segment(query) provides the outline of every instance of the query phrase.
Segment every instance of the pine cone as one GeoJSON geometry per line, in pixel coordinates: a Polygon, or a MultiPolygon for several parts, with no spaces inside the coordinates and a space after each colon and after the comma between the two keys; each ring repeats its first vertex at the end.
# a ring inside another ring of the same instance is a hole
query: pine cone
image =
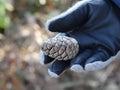
{"type": "Polygon", "coordinates": [[[77,41],[73,38],[65,36],[58,36],[53,38],[46,40],[48,41],[45,41],[42,47],[42,51],[46,54],[44,55],[47,55],[58,60],[69,60],[75,57],[79,50],[79,46],[77,41]]]}

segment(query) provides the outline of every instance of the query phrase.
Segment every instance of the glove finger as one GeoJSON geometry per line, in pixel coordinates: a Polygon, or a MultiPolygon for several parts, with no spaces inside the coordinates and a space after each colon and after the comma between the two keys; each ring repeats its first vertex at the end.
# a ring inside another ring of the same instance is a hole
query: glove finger
{"type": "Polygon", "coordinates": [[[43,65],[51,63],[53,60],[54,62],[54,58],[52,58],[44,54],[43,51],[40,51],[40,61],[41,65],[43,65]]]}
{"type": "Polygon", "coordinates": [[[70,65],[70,61],[72,60],[62,61],[64,60],[55,60],[57,61],[53,62],[53,64],[49,67],[48,72],[51,77],[55,77],[55,78],[59,77],[59,75],[65,71],[70,65]]]}
{"type": "Polygon", "coordinates": [[[96,54],[95,54],[86,61],[85,66],[85,70],[90,71],[95,71],[103,68],[108,65],[108,64],[114,60],[114,58],[110,58],[110,56],[108,52],[104,49],[99,49],[96,54]]]}
{"type": "Polygon", "coordinates": [[[81,52],[78,56],[77,54],[77,58],[76,56],[71,62],[71,68],[70,69],[75,72],[80,72],[84,71],[84,68],[85,62],[92,54],[93,53],[92,50],[88,50],[90,49],[86,50],[82,53],[81,52]]]}
{"type": "Polygon", "coordinates": [[[80,1],[71,8],[69,9],[65,12],[59,15],[58,16],[51,19],[47,21],[46,26],[46,27],[49,31],[56,32],[65,32],[70,31],[75,28],[79,26],[79,27],[82,26],[85,21],[87,21],[88,17],[88,9],[86,1],[82,0],[84,1],[80,1]]]}

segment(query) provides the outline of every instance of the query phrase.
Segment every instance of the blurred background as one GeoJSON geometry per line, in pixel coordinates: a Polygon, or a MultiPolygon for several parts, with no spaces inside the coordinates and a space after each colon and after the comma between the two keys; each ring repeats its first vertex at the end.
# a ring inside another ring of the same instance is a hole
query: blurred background
{"type": "Polygon", "coordinates": [[[120,64],[119,60],[117,60],[110,65],[104,69],[96,72],[90,72],[76,73],[69,71],[69,70],[60,76],[60,78],[55,79],[50,77],[47,72],[47,70],[48,66],[41,66],[39,62],[40,58],[39,57],[39,53],[42,43],[50,37],[54,36],[55,34],[56,33],[51,33],[46,31],[44,26],[46,21],[50,18],[59,14],[67,9],[71,6],[77,1],[80,1],[78,0],[0,0],[0,90],[120,90],[120,64]]]}

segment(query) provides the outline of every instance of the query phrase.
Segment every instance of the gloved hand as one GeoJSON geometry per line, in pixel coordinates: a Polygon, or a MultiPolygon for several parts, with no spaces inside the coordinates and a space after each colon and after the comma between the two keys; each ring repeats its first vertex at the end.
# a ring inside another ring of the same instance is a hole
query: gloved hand
{"type": "Polygon", "coordinates": [[[51,19],[47,21],[46,26],[47,29],[52,32],[56,32],[65,33],[69,36],[74,38],[78,41],[80,50],[77,56],[71,60],[65,61],[57,61],[59,60],[53,61],[54,59],[47,56],[42,52],[40,53],[41,57],[41,63],[43,64],[47,64],[51,62],[53,62],[48,70],[49,74],[53,77],[57,77],[64,71],[69,68],[71,68],[69,69],[76,72],[89,71],[93,71],[98,70],[103,68],[116,59],[116,58],[119,54],[118,52],[120,48],[120,18],[117,13],[117,11],[119,8],[114,4],[113,4],[111,0],[82,0],[84,1],[80,1],[71,8],[69,9],[65,12],[58,16],[51,19]]]}

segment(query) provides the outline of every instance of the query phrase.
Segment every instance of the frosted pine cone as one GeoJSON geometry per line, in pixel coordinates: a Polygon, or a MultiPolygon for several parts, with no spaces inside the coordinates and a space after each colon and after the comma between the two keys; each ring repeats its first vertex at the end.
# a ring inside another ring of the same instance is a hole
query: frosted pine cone
{"type": "Polygon", "coordinates": [[[58,36],[53,38],[46,40],[48,41],[45,41],[42,47],[42,51],[47,55],[58,60],[67,60],[71,59],[75,57],[79,50],[79,46],[77,41],[73,38],[65,36],[58,36]]]}

